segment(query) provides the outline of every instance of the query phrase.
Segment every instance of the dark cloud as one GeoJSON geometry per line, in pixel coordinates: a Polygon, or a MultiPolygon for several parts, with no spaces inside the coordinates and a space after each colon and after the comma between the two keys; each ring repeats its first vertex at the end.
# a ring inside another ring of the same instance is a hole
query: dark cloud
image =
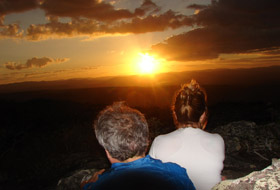
{"type": "Polygon", "coordinates": [[[38,67],[40,68],[45,66],[51,63],[60,63],[65,62],[69,60],[68,58],[64,58],[54,59],[46,57],[38,58],[34,57],[34,58],[29,59],[25,62],[27,63],[22,64],[14,62],[9,62],[5,63],[5,67],[8,69],[13,70],[19,70],[26,69],[34,67],[38,67]]]}
{"type": "Polygon", "coordinates": [[[273,49],[273,48],[268,49],[270,50],[263,50],[261,53],[265,55],[280,55],[280,48],[276,49],[278,48],[273,49]]]}
{"type": "Polygon", "coordinates": [[[251,64],[249,63],[256,64],[262,64],[264,65],[269,63],[274,65],[277,64],[275,65],[280,65],[280,55],[276,56],[267,56],[252,58],[246,58],[234,59],[230,59],[229,64],[232,63],[242,63],[251,64]]]}
{"type": "Polygon", "coordinates": [[[192,4],[188,6],[187,7],[187,8],[199,10],[207,8],[207,5],[206,5],[192,4]]]}
{"type": "Polygon", "coordinates": [[[40,1],[36,0],[0,0],[0,15],[6,15],[11,13],[15,13],[22,12],[34,9],[38,7],[39,6],[38,2],[40,1]]]}
{"type": "Polygon", "coordinates": [[[127,10],[115,10],[114,7],[110,4],[104,2],[100,2],[96,0],[88,1],[90,0],[58,0],[60,1],[54,0],[46,0],[42,3],[41,8],[45,11],[47,15],[50,15],[64,17],[78,18],[82,17],[100,20],[103,21],[112,21],[118,19],[130,18],[133,17],[133,13],[127,10]]]}
{"type": "Polygon", "coordinates": [[[158,31],[163,31],[169,28],[175,29],[183,26],[192,24],[192,20],[187,17],[183,15],[177,14],[171,10],[160,15],[151,15],[141,18],[142,17],[137,17],[129,21],[111,23],[110,24],[101,23],[97,21],[89,19],[74,19],[70,22],[66,23],[59,22],[58,17],[50,16],[49,23],[40,25],[31,25],[27,30],[27,38],[30,40],[40,40],[49,38],[54,37],[70,37],[80,35],[97,36],[117,34],[138,33],[142,33],[158,31]]]}
{"type": "Polygon", "coordinates": [[[147,12],[151,11],[151,13],[155,13],[159,11],[160,11],[160,7],[159,7],[154,3],[150,0],[144,0],[144,1],[141,6],[140,8],[136,8],[135,11],[135,15],[145,15],[147,12]]]}
{"type": "Polygon", "coordinates": [[[4,15],[0,15],[0,27],[3,26],[4,26],[4,20],[5,16],[4,15]]]}
{"type": "Polygon", "coordinates": [[[115,26],[109,28],[106,30],[110,33],[142,33],[159,31],[163,31],[169,28],[175,29],[183,26],[190,25],[191,25],[191,20],[187,17],[183,15],[179,14],[177,14],[170,10],[160,15],[150,15],[144,18],[140,18],[138,17],[129,22],[123,22],[115,26]]]}
{"type": "Polygon", "coordinates": [[[150,0],[143,0],[142,5],[133,12],[132,12],[127,9],[116,9],[113,5],[100,0],[46,0],[0,0],[0,16],[9,14],[14,13],[22,12],[34,9],[39,8],[45,11],[48,16],[54,16],[76,18],[86,18],[93,19],[101,21],[115,21],[121,19],[126,19],[133,18],[137,16],[144,16],[148,12],[156,12],[160,10],[158,6],[150,0]]]}
{"type": "Polygon", "coordinates": [[[213,1],[211,6],[209,6],[203,10],[198,14],[195,17],[197,24],[203,26],[221,26],[228,27],[226,26],[257,28],[255,29],[265,28],[263,29],[279,27],[279,23],[280,13],[279,9],[280,7],[280,1],[270,0],[253,0],[255,1],[247,0],[221,0],[219,1],[213,1]]]}
{"type": "Polygon", "coordinates": [[[60,1],[54,0],[44,0],[42,4],[41,3],[41,8],[45,11],[47,15],[57,16],[62,17],[79,18],[83,17],[84,18],[94,19],[100,21],[106,22],[110,22],[122,19],[128,19],[133,18],[137,16],[141,16],[145,15],[147,11],[157,10],[159,8],[152,1],[148,0],[144,0],[143,4],[133,12],[126,9],[115,9],[113,5],[102,1],[96,0],[58,0],[60,1]]]}
{"type": "MultiPolygon", "coordinates": [[[[217,58],[221,53],[247,53],[273,49],[274,50],[280,49],[280,10],[280,1],[270,0],[257,0],[253,1],[247,0],[221,0],[219,1],[212,1],[212,4],[201,9],[199,13],[193,16],[193,24],[197,24],[198,28],[180,35],[174,36],[161,43],[152,46],[152,52],[160,53],[162,56],[166,56],[166,59],[183,61],[194,60],[201,60],[217,58]]],[[[198,6],[190,6],[194,8],[198,6]]]]}

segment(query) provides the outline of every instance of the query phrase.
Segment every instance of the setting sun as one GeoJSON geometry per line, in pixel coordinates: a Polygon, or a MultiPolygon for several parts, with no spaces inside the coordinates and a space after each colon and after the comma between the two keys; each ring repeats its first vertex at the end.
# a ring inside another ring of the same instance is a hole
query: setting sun
{"type": "Polygon", "coordinates": [[[156,72],[158,64],[158,61],[152,56],[147,53],[143,54],[144,53],[139,53],[140,57],[140,59],[138,63],[138,68],[140,73],[145,74],[151,74],[156,72]]]}

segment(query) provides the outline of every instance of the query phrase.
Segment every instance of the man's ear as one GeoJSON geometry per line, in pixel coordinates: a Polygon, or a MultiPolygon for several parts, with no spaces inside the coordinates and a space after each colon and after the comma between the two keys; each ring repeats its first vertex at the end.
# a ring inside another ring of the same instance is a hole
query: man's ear
{"type": "Polygon", "coordinates": [[[111,157],[109,152],[105,149],[106,154],[107,158],[111,157]]]}
{"type": "Polygon", "coordinates": [[[109,152],[105,149],[105,150],[107,157],[111,164],[121,162],[119,160],[112,157],[109,152]]]}
{"type": "Polygon", "coordinates": [[[199,122],[201,129],[203,129],[204,130],[207,124],[208,120],[206,113],[205,111],[201,116],[199,120],[199,122]]]}

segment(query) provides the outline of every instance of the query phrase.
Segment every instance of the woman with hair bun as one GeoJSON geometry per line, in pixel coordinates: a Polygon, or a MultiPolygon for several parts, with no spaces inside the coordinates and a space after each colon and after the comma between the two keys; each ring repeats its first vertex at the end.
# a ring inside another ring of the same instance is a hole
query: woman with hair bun
{"type": "Polygon", "coordinates": [[[205,131],[204,130],[207,124],[208,118],[207,97],[206,93],[195,80],[191,80],[191,82],[182,86],[180,90],[175,94],[172,105],[172,112],[174,123],[177,129],[169,134],[161,135],[155,138],[153,142],[149,153],[151,157],[162,160],[164,162],[173,162],[178,164],[186,169],[189,176],[197,190],[210,190],[213,186],[221,181],[221,172],[223,168],[224,152],[224,142],[222,137],[217,134],[212,134],[205,131]]]}

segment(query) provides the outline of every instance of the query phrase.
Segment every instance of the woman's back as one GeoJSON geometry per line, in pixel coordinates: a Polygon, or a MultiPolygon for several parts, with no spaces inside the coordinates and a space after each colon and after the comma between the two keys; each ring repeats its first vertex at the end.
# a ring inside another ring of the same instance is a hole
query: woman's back
{"type": "Polygon", "coordinates": [[[150,150],[149,154],[154,158],[162,160],[164,162],[174,162],[187,169],[187,173],[197,189],[200,190],[208,190],[216,184],[221,181],[221,172],[223,168],[224,152],[224,142],[221,136],[216,134],[211,134],[199,129],[192,128],[188,127],[189,128],[180,128],[175,131],[165,135],[161,135],[156,138],[153,143],[150,150]]]}

